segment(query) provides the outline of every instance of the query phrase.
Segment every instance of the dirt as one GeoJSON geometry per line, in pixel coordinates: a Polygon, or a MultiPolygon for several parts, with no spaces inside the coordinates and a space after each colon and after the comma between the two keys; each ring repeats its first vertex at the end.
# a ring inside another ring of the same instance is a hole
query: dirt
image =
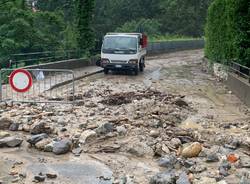
{"type": "MultiPolygon", "coordinates": [[[[239,184],[245,174],[249,174],[249,168],[241,166],[240,159],[232,165],[228,176],[223,176],[219,173],[221,166],[230,152],[242,158],[249,159],[250,147],[250,110],[233,94],[227,88],[224,84],[209,73],[205,72],[202,62],[203,50],[194,50],[161,55],[147,58],[147,66],[145,72],[135,76],[124,73],[116,73],[107,75],[99,74],[77,81],[75,94],[77,101],[76,106],[64,105],[26,105],[2,106],[1,117],[7,117],[23,126],[27,124],[26,133],[20,128],[18,132],[9,132],[13,135],[18,135],[25,140],[30,136],[32,126],[43,121],[54,131],[49,135],[51,139],[69,139],[73,141],[72,149],[79,147],[83,150],[77,158],[73,153],[58,156],[31,148],[25,141],[20,148],[0,148],[0,180],[8,183],[17,177],[17,183],[31,183],[36,174],[49,172],[54,172],[59,176],[55,179],[46,179],[45,183],[117,183],[140,184],[153,183],[152,177],[158,173],[170,169],[159,166],[158,161],[161,157],[173,154],[178,158],[178,162],[173,169],[180,178],[179,172],[184,171],[188,174],[193,183],[202,183],[202,179],[207,177],[231,184],[239,184]],[[184,146],[192,143],[199,144],[204,148],[201,153],[190,159],[182,158],[181,153],[184,146]],[[210,163],[205,162],[209,151],[216,152],[219,156],[218,161],[210,163]],[[181,164],[187,161],[193,161],[195,167],[199,166],[207,168],[196,173],[195,168],[188,168],[181,164]],[[19,177],[24,172],[27,177],[19,177]],[[16,162],[22,162],[21,164],[13,166],[16,162]],[[12,176],[10,172],[16,172],[12,176]]],[[[55,90],[60,91],[63,98],[68,93],[67,88],[61,87],[55,90]]]]}

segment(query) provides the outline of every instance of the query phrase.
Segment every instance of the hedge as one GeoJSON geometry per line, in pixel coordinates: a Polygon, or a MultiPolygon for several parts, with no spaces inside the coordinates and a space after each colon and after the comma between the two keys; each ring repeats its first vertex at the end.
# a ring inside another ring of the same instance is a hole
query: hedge
{"type": "Polygon", "coordinates": [[[205,50],[205,55],[210,59],[217,62],[226,63],[229,61],[235,61],[247,66],[250,67],[250,0],[214,0],[210,6],[208,12],[207,22],[205,30],[206,43],[205,50]]]}

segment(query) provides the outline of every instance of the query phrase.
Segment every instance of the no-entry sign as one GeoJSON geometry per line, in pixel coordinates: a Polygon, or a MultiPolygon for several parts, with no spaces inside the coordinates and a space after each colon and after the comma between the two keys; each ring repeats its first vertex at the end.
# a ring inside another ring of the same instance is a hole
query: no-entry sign
{"type": "Polygon", "coordinates": [[[32,84],[32,75],[26,70],[22,69],[18,69],[14,71],[13,71],[10,76],[9,79],[9,83],[13,90],[17,92],[22,93],[26,92],[31,88],[32,84]]]}

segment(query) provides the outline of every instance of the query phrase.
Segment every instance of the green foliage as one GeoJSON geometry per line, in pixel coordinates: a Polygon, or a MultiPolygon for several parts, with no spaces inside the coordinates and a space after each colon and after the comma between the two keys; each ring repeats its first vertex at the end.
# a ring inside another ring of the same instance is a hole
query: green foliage
{"type": "Polygon", "coordinates": [[[85,51],[87,54],[94,46],[94,36],[92,26],[92,22],[94,7],[94,0],[78,0],[77,12],[78,18],[77,24],[77,28],[79,36],[78,41],[78,48],[85,51]]]}
{"type": "Polygon", "coordinates": [[[248,0],[237,0],[239,1],[231,0],[214,0],[209,9],[206,27],[206,44],[205,53],[207,57],[215,61],[219,62],[223,62],[235,60],[239,61],[242,64],[250,66],[250,54],[249,49],[250,41],[250,37],[249,33],[250,29],[250,4],[248,0]]]}
{"type": "Polygon", "coordinates": [[[135,20],[130,22],[126,22],[125,24],[120,27],[116,29],[116,32],[140,32],[140,31],[144,32],[149,35],[157,35],[159,33],[161,24],[156,20],[154,19],[145,19],[143,18],[137,21],[135,20]]]}

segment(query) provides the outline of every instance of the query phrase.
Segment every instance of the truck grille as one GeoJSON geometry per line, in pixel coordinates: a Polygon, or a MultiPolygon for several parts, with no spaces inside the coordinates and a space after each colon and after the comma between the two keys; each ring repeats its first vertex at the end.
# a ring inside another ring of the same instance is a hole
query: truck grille
{"type": "Polygon", "coordinates": [[[123,60],[111,60],[112,63],[127,63],[127,61],[123,60]]]}

